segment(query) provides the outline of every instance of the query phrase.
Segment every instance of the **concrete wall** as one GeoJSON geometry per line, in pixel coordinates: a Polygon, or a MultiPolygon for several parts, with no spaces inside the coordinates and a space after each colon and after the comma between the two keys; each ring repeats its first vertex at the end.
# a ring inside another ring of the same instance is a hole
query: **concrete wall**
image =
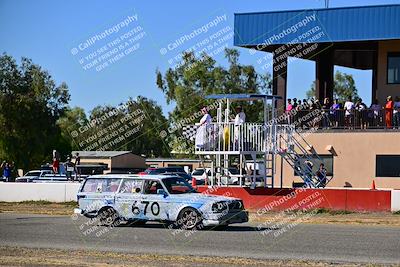
{"type": "Polygon", "coordinates": [[[393,97],[400,96],[400,84],[387,84],[387,52],[400,52],[400,40],[394,40],[392,41],[380,41],[378,47],[378,59],[377,82],[377,88],[376,95],[378,100],[381,105],[385,105],[387,96],[391,95],[393,97]]]}
{"type": "MultiPolygon", "coordinates": [[[[328,145],[332,145],[334,150],[333,168],[334,174],[333,180],[329,183],[328,187],[344,187],[346,183],[354,188],[370,188],[374,179],[377,188],[400,189],[400,177],[396,178],[382,177],[375,177],[376,163],[376,154],[400,155],[400,132],[383,132],[341,132],[315,133],[309,134],[306,138],[307,142],[313,146],[318,154],[332,154],[326,150],[328,145]]],[[[295,176],[292,168],[286,163],[283,164],[283,187],[291,187],[293,181],[297,182],[301,182],[300,178],[295,176]]],[[[277,158],[277,170],[275,183],[275,187],[280,187],[280,179],[281,171],[279,155],[277,158]]]]}
{"type": "Polygon", "coordinates": [[[400,211],[400,190],[392,190],[391,195],[391,211],[394,212],[400,211]]]}
{"type": "Polygon", "coordinates": [[[75,201],[77,200],[76,196],[80,185],[79,183],[0,183],[0,201],[12,202],[29,201],[35,201],[44,200],[54,202],[58,202],[75,201]]]}
{"type": "Polygon", "coordinates": [[[217,195],[221,195],[239,198],[243,200],[246,209],[263,213],[267,211],[304,210],[311,210],[321,208],[329,210],[336,210],[358,212],[387,212],[391,211],[393,203],[391,200],[391,190],[372,190],[338,189],[274,189],[258,188],[254,189],[235,187],[230,187],[208,188],[204,186],[199,186],[198,189],[206,194],[217,195]]]}

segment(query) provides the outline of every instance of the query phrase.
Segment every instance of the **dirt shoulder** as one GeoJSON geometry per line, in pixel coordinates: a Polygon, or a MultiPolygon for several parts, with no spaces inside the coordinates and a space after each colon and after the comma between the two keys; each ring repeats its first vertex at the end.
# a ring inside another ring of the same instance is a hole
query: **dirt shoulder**
{"type": "MultiPolygon", "coordinates": [[[[349,224],[372,225],[400,226],[400,214],[394,214],[389,212],[371,213],[353,213],[337,211],[319,210],[315,210],[305,213],[296,213],[270,212],[262,214],[258,214],[255,212],[250,212],[250,222],[258,224],[264,224],[287,220],[289,222],[324,224],[349,224]]],[[[76,202],[54,203],[46,201],[26,201],[24,202],[0,202],[0,213],[40,214],[49,215],[72,215],[73,209],[78,206],[76,202]]]]}
{"type": "MultiPolygon", "coordinates": [[[[158,267],[181,266],[201,266],[210,267],[225,266],[229,267],[242,266],[340,266],[343,264],[336,262],[305,261],[295,260],[262,260],[231,257],[227,258],[221,257],[211,257],[189,256],[145,254],[118,253],[88,250],[74,250],[44,249],[13,247],[0,247],[0,266],[153,266],[158,267]]],[[[363,266],[360,264],[351,264],[347,263],[342,266],[363,266]]]]}

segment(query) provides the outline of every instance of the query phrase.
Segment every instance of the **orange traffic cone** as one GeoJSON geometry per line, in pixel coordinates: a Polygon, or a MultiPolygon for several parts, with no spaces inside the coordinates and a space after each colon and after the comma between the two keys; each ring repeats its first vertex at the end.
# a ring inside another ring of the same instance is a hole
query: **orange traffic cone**
{"type": "Polygon", "coordinates": [[[192,187],[196,187],[197,186],[197,182],[195,177],[192,177],[192,187]]]}
{"type": "Polygon", "coordinates": [[[376,188],[375,181],[373,180],[371,188],[371,190],[376,190],[376,188]]]}

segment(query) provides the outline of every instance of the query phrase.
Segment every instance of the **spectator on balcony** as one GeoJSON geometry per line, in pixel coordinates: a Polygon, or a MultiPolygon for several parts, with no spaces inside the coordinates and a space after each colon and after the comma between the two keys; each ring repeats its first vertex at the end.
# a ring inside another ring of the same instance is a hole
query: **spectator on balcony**
{"type": "Polygon", "coordinates": [[[356,102],[355,106],[356,114],[355,113],[356,126],[360,126],[361,129],[366,129],[367,127],[368,114],[367,113],[367,106],[363,103],[361,98],[359,98],[356,102]]]}
{"type": "Polygon", "coordinates": [[[338,128],[339,124],[339,111],[341,107],[339,103],[338,99],[334,99],[334,102],[330,108],[330,117],[334,124],[333,123],[333,127],[338,128]]]}
{"type": "Polygon", "coordinates": [[[234,127],[235,125],[234,131],[234,135],[235,147],[238,148],[240,135],[240,126],[244,124],[246,119],[246,116],[244,112],[243,113],[243,109],[241,106],[237,106],[236,109],[235,108],[237,114],[236,114],[234,122],[234,127]]]}
{"type": "Polygon", "coordinates": [[[392,128],[393,124],[392,122],[393,116],[394,103],[391,96],[388,96],[387,98],[387,102],[385,106],[385,124],[386,128],[392,128]]]}
{"type": "Polygon", "coordinates": [[[322,109],[322,127],[325,129],[330,127],[330,118],[329,114],[330,104],[329,98],[325,98],[323,102],[322,109]]]}
{"type": "Polygon", "coordinates": [[[377,99],[374,99],[370,107],[370,111],[369,115],[370,119],[369,127],[376,127],[381,125],[381,117],[382,107],[379,103],[377,99]]]}
{"type": "Polygon", "coordinates": [[[345,127],[349,128],[349,130],[352,126],[353,122],[353,115],[355,106],[353,102],[352,103],[352,98],[353,97],[349,96],[347,101],[346,101],[344,105],[345,113],[345,127]]]}
{"type": "Polygon", "coordinates": [[[400,97],[398,96],[396,96],[394,104],[393,115],[393,122],[394,128],[400,129],[400,97]]]}
{"type": "Polygon", "coordinates": [[[237,106],[236,109],[235,108],[237,114],[236,114],[234,122],[235,126],[239,126],[245,123],[246,117],[245,113],[243,112],[243,108],[241,106],[237,106]]]}
{"type": "Polygon", "coordinates": [[[195,143],[197,148],[204,148],[205,145],[207,141],[207,133],[210,123],[211,125],[212,120],[211,116],[208,112],[207,108],[205,107],[204,106],[201,110],[203,116],[200,121],[198,125],[198,128],[196,134],[195,143]]]}
{"type": "Polygon", "coordinates": [[[290,124],[292,123],[292,115],[291,113],[293,109],[292,101],[293,100],[289,99],[287,101],[286,111],[287,123],[290,124]]]}

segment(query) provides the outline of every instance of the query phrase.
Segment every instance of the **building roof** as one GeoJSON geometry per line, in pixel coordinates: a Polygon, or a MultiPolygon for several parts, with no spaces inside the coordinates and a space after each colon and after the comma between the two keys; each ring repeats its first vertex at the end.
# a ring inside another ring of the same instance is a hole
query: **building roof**
{"type": "Polygon", "coordinates": [[[248,47],[263,46],[264,50],[268,51],[268,47],[275,45],[279,45],[291,43],[326,43],[360,41],[379,40],[400,39],[400,5],[391,5],[367,6],[318,9],[267,12],[247,13],[241,13],[235,14],[234,29],[235,27],[234,44],[237,46],[244,46],[248,47]],[[322,32],[318,38],[317,35],[322,32]]]}
{"type": "Polygon", "coordinates": [[[131,151],[74,151],[73,150],[72,155],[74,155],[79,152],[79,156],[82,158],[110,158],[120,156],[125,154],[132,153],[131,151]]]}

